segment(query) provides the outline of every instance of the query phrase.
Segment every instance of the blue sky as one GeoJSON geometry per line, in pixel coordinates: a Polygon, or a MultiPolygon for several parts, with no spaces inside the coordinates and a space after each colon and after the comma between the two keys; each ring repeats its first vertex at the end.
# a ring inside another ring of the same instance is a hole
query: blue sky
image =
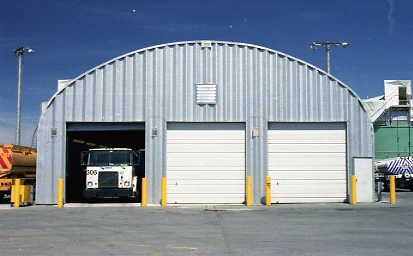
{"type": "Polygon", "coordinates": [[[48,101],[57,90],[57,80],[74,78],[91,69],[118,56],[143,48],[159,44],[191,40],[220,40],[253,44],[270,48],[295,57],[325,70],[326,66],[325,48],[310,49],[311,42],[340,41],[348,42],[350,46],[344,49],[340,47],[331,49],[331,74],[354,90],[362,99],[383,95],[383,79],[402,79],[411,80],[413,76],[413,1],[403,0],[200,0],[117,0],[3,0],[0,4],[0,110],[0,142],[15,143],[18,59],[13,54],[14,49],[24,46],[31,48],[36,52],[30,55],[25,54],[22,84],[21,129],[21,145],[30,145],[33,132],[39,120],[41,102],[48,101]]]}

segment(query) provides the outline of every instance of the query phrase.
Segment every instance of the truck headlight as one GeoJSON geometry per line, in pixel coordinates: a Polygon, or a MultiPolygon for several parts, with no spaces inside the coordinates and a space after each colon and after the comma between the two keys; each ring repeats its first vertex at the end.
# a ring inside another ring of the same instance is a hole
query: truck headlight
{"type": "Polygon", "coordinates": [[[89,182],[87,183],[88,187],[93,187],[93,182],[89,182]]]}
{"type": "Polygon", "coordinates": [[[404,175],[405,178],[410,178],[411,175],[409,174],[411,173],[405,172],[404,175]]]}
{"type": "Polygon", "coordinates": [[[130,186],[130,182],[129,181],[125,181],[124,184],[125,187],[129,187],[130,186]]]}

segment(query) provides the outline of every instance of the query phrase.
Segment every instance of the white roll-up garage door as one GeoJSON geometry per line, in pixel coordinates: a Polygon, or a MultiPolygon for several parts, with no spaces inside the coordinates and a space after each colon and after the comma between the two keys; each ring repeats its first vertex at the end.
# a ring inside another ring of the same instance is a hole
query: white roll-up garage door
{"type": "Polygon", "coordinates": [[[240,203],[244,202],[245,196],[245,124],[235,123],[169,123],[167,130],[167,203],[200,203],[204,204],[225,203],[240,203]]]}
{"type": "Polygon", "coordinates": [[[271,178],[271,183],[272,203],[279,203],[320,202],[343,202],[346,198],[346,172],[347,168],[346,153],[346,136],[345,123],[270,123],[268,133],[268,161],[269,175],[271,178]]]}

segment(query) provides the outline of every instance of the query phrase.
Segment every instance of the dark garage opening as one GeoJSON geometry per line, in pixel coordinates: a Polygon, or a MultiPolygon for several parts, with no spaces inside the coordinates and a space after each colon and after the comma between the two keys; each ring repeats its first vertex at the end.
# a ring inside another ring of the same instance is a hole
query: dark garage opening
{"type": "Polygon", "coordinates": [[[145,177],[145,135],[144,124],[135,125],[130,125],[119,123],[115,125],[112,123],[107,124],[101,123],[99,124],[68,124],[67,135],[66,179],[66,203],[77,203],[88,202],[82,197],[82,192],[86,185],[86,177],[85,166],[81,166],[81,152],[93,148],[103,147],[116,148],[129,148],[141,151],[141,160],[138,169],[139,180],[138,189],[140,185],[141,178],[145,177]]]}

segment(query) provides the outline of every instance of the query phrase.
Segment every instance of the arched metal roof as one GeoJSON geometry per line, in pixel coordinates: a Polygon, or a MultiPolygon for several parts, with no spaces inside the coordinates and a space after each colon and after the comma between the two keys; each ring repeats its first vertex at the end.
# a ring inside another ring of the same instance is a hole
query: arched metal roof
{"type": "Polygon", "coordinates": [[[92,72],[109,64],[126,57],[132,55],[160,48],[168,47],[177,45],[194,44],[198,44],[204,42],[211,42],[211,44],[215,44],[234,45],[241,47],[246,47],[255,48],[259,50],[265,51],[285,57],[294,60],[298,63],[305,65],[327,76],[331,79],[346,87],[349,92],[357,97],[363,109],[366,111],[364,104],[360,97],[348,86],[335,77],[323,70],[302,60],[287,54],[265,47],[252,44],[243,43],[226,41],[200,40],[195,40],[193,41],[186,41],[176,42],[161,44],[140,49],[124,54],[112,59],[97,66],[87,71],[75,78],[69,82],[62,88],[55,93],[48,102],[45,109],[47,109],[53,101],[55,97],[63,91],[69,86],[79,79],[92,72]]]}

